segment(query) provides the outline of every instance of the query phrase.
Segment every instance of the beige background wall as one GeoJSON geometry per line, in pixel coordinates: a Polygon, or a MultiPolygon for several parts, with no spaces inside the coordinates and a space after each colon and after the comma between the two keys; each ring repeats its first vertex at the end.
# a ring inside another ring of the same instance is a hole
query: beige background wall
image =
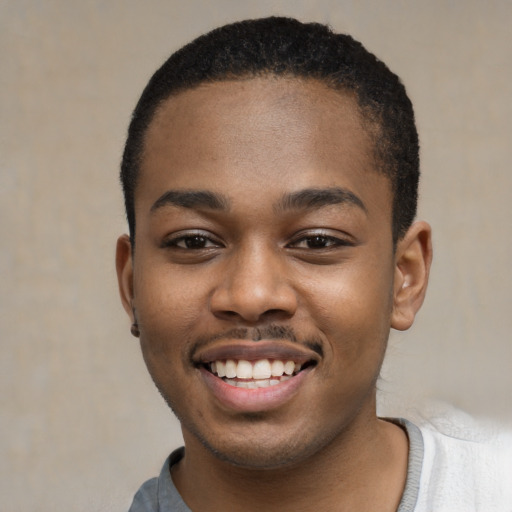
{"type": "Polygon", "coordinates": [[[254,2],[235,0],[152,0],[146,1],[0,0],[0,333],[1,351],[0,484],[2,511],[93,511],[126,510],[137,485],[157,472],[168,451],[180,443],[178,426],[151,384],[117,297],[113,263],[115,237],[125,229],[117,172],[129,115],[148,77],[171,51],[207,29],[231,20],[277,13],[330,23],[338,30],[353,33],[402,77],[415,104],[422,143],[423,173],[421,215],[433,223],[436,255],[429,297],[413,330],[393,337],[381,385],[384,412],[395,413],[425,396],[445,400],[474,414],[510,420],[512,385],[512,226],[510,151],[512,137],[512,3],[507,0],[410,1],[386,0],[261,0],[254,2]],[[392,405],[398,393],[402,406],[392,405]]]}

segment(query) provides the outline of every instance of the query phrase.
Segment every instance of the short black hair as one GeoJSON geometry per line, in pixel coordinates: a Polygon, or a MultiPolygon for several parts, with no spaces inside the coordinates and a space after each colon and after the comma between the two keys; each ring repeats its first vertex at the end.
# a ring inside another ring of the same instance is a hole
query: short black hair
{"type": "Polygon", "coordinates": [[[387,66],[349,35],[335,33],[327,26],[316,23],[303,23],[291,18],[271,17],[237,22],[223,26],[199,37],[176,52],[156,71],[145,88],[133,113],[123,155],[120,175],[123,188],[126,211],[132,244],[135,239],[134,195],[144,148],[145,134],[159,106],[172,95],[208,82],[216,82],[269,75],[286,76],[318,80],[336,89],[353,93],[362,112],[364,125],[371,125],[377,169],[389,177],[393,194],[393,208],[392,229],[394,243],[403,236],[413,221],[416,214],[419,174],[419,145],[412,104],[399,77],[390,71],[387,66]]]}

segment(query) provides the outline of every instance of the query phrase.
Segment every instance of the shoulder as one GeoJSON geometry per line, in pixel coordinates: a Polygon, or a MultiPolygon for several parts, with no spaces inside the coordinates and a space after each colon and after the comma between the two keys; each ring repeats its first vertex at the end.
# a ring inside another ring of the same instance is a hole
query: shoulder
{"type": "Polygon", "coordinates": [[[417,510],[430,510],[456,512],[484,511],[511,512],[512,504],[512,432],[489,422],[477,421],[460,411],[446,407],[427,416],[415,421],[423,437],[424,451],[417,510]]]}
{"type": "Polygon", "coordinates": [[[155,512],[159,510],[158,505],[158,478],[156,477],[145,482],[139,489],[135,495],[131,506],[128,512],[155,512]]]}
{"type": "Polygon", "coordinates": [[[179,448],[172,453],[166,460],[162,468],[160,475],[147,481],[143,484],[135,495],[131,506],[128,512],[190,512],[190,510],[183,501],[172,481],[171,474],[171,467],[182,459],[184,452],[184,448],[179,448]]]}

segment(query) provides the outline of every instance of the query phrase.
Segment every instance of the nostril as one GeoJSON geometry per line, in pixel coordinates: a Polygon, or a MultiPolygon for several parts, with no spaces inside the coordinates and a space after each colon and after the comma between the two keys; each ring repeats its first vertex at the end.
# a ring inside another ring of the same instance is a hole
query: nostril
{"type": "Polygon", "coordinates": [[[288,319],[292,317],[293,315],[293,311],[288,311],[284,309],[280,309],[274,308],[275,309],[270,309],[264,312],[262,316],[263,317],[267,320],[279,320],[288,319]]]}
{"type": "Polygon", "coordinates": [[[265,312],[265,314],[269,316],[272,315],[276,315],[285,313],[285,311],[280,309],[271,309],[265,312]]]}

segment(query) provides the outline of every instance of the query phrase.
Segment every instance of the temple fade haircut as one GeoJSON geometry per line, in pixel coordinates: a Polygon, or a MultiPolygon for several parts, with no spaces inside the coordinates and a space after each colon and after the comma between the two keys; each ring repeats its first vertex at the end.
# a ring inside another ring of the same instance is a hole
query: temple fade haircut
{"type": "Polygon", "coordinates": [[[144,148],[145,135],[158,107],[171,96],[203,84],[265,76],[294,77],[319,81],[336,90],[354,95],[362,115],[363,123],[374,143],[374,158],[377,171],[386,175],[390,180],[393,196],[392,232],[394,243],[403,236],[413,221],[416,214],[419,173],[419,145],[412,104],[399,78],[382,62],[349,35],[335,33],[327,26],[316,23],[303,23],[291,18],[272,17],[262,19],[248,20],[226,25],[199,37],[173,54],[153,75],[143,92],[133,113],[121,165],[121,179],[132,246],[135,241],[135,222],[134,199],[144,148]]]}

